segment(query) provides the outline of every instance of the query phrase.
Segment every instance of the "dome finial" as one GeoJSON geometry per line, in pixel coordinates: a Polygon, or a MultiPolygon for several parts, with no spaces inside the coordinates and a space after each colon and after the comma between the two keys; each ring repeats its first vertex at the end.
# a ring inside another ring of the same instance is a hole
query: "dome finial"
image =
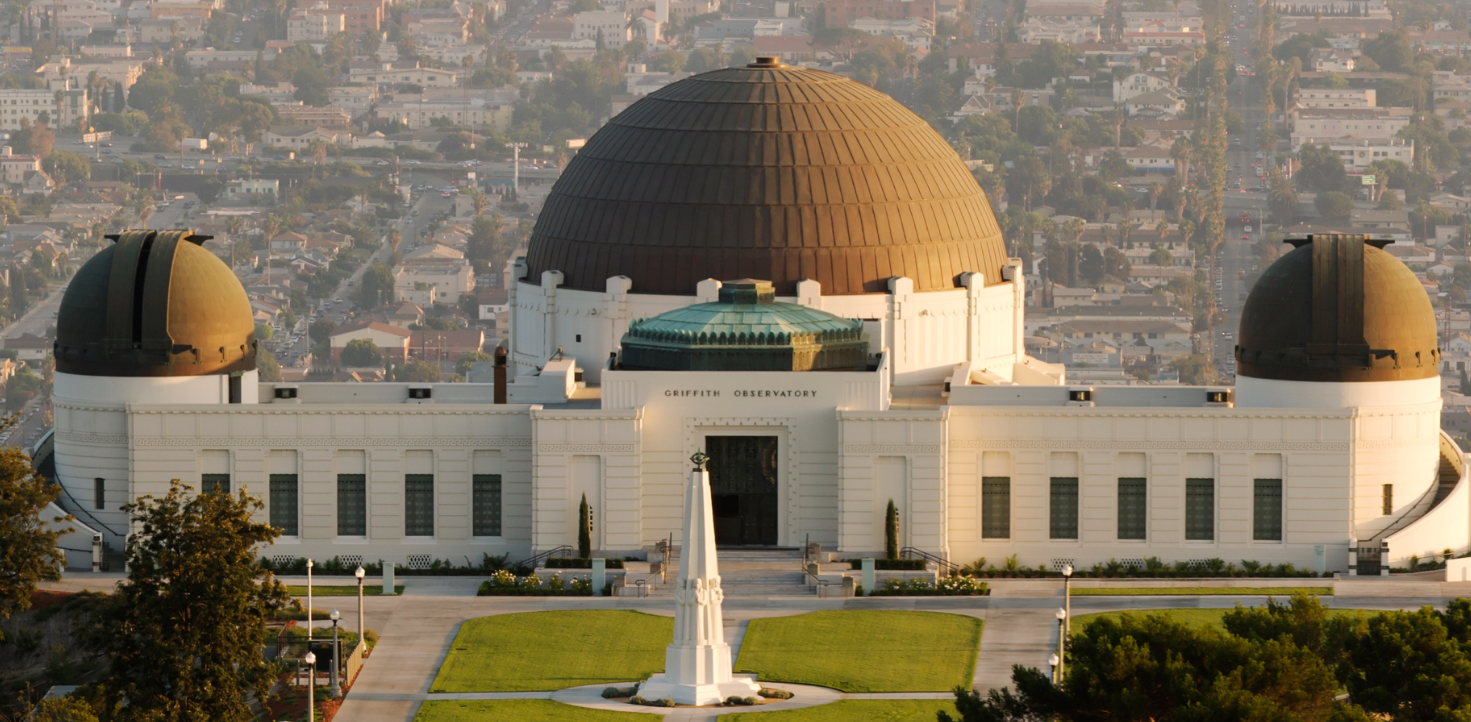
{"type": "Polygon", "coordinates": [[[755,62],[748,64],[748,68],[770,69],[777,68],[784,68],[788,66],[777,56],[757,56],[755,62]]]}

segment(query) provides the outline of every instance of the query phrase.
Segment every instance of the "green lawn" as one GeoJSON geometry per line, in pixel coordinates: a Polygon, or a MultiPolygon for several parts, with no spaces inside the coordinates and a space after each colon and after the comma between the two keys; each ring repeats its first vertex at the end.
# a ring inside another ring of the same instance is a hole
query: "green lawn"
{"type": "Polygon", "coordinates": [[[421,707],[413,722],[551,722],[613,722],[634,719],[629,712],[588,709],[546,700],[519,700],[426,701],[421,707]]]}
{"type": "MultiPolygon", "coordinates": [[[[1191,608],[1187,609],[1166,609],[1115,611],[1079,615],[1074,618],[1073,627],[1074,634],[1092,622],[1105,617],[1117,619],[1123,614],[1128,613],[1140,616],[1155,613],[1161,613],[1192,626],[1210,625],[1224,630],[1223,616],[1233,608],[1218,608],[1206,609],[1191,608]]],[[[1351,610],[1329,609],[1328,615],[1348,615],[1364,613],[1366,610],[1351,610]]]]}
{"type": "Polygon", "coordinates": [[[1073,596],[1196,596],[1219,595],[1236,596],[1263,595],[1283,597],[1289,597],[1298,592],[1322,596],[1333,596],[1333,588],[1329,586],[1313,586],[1309,587],[1129,587],[1083,588],[1071,590],[1073,596]]]}
{"type": "Polygon", "coordinates": [[[737,672],[757,673],[762,681],[785,682],[824,686],[848,692],[942,692],[971,684],[982,630],[981,620],[948,612],[866,611],[820,611],[794,616],[753,620],[747,630],[737,663],[737,672]]]}
{"type": "Polygon", "coordinates": [[[934,722],[937,718],[937,712],[943,710],[957,717],[954,700],[842,700],[833,703],[801,709],[767,712],[730,713],[719,716],[718,722],[934,722]]]}
{"type": "Polygon", "coordinates": [[[639,681],[663,670],[665,650],[672,640],[673,619],[633,611],[589,610],[581,611],[551,611],[499,615],[469,620],[463,624],[430,691],[451,693],[555,690],[581,685],[639,681]]]}
{"type": "MultiPolygon", "coordinates": [[[[313,585],[312,590],[313,598],[320,597],[357,597],[357,586],[339,585],[313,585]]],[[[287,585],[288,593],[294,597],[307,598],[307,587],[303,585],[287,585]]],[[[382,592],[382,583],[375,585],[365,585],[363,589],[363,596],[380,596],[382,592]]],[[[403,594],[404,585],[395,585],[395,594],[403,594]]]]}

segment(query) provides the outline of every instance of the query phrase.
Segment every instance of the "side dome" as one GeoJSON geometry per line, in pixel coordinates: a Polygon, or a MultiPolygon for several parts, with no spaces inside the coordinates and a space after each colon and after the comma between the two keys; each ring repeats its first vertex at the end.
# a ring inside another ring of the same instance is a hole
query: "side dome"
{"type": "Polygon", "coordinates": [[[1436,318],[1425,289],[1410,269],[1381,247],[1390,243],[1356,235],[1313,235],[1304,240],[1288,240],[1297,248],[1281,257],[1264,272],[1245,302],[1236,349],[1239,376],[1276,380],[1339,382],[1418,380],[1437,376],[1440,362],[1436,318]]]}
{"type": "Polygon", "coordinates": [[[257,347],[252,309],[242,285],[225,263],[199,245],[211,237],[177,231],[129,231],[109,238],[116,242],[82,265],[70,283],[59,307],[55,347],[56,371],[78,375],[142,377],[224,374],[254,370],[257,347]]]}
{"type": "Polygon", "coordinates": [[[913,278],[917,292],[958,288],[960,273],[981,272],[987,285],[999,284],[1007,255],[999,227],[982,189],[952,148],[926,122],[887,95],[841,76],[762,58],[752,65],[703,73],[672,84],[636,102],[592,136],[554,184],[529,241],[527,281],[538,284],[544,271],[562,271],[563,287],[602,292],[609,277],[627,275],[637,293],[695,295],[697,282],[709,278],[769,278],[779,295],[793,295],[798,280],[816,279],[825,295],[884,293],[890,277],[913,278]]]}

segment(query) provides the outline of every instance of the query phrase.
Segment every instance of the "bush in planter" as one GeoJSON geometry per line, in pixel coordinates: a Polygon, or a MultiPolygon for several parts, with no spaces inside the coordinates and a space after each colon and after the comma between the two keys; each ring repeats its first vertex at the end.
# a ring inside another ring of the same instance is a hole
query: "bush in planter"
{"type": "Polygon", "coordinates": [[[758,693],[762,697],[770,699],[789,699],[794,695],[790,692],[785,690],[770,688],[761,688],[758,693]]]}
{"type": "Polygon", "coordinates": [[[646,705],[649,703],[644,698],[638,695],[634,695],[629,699],[629,703],[636,705],[646,705]]]}
{"type": "MultiPolygon", "coordinates": [[[[587,557],[568,558],[564,557],[547,558],[545,567],[549,569],[567,568],[572,569],[592,569],[592,559],[587,557]]],[[[606,569],[625,569],[624,560],[617,558],[608,558],[604,560],[606,569]]]]}
{"type": "MultiPolygon", "coordinates": [[[[927,563],[922,559],[874,559],[874,569],[880,571],[924,571],[927,563]]],[[[850,561],[852,569],[858,570],[862,568],[862,560],[856,559],[850,561]]]]}

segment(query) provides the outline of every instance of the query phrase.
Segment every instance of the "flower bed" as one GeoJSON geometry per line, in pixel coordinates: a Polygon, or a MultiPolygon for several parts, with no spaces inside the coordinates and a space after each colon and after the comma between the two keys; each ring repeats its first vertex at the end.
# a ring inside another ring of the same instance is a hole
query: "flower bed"
{"type": "MultiPolygon", "coordinates": [[[[1244,560],[1238,564],[1218,559],[1211,559],[1200,562],[1177,561],[1172,564],[1163,562],[1154,556],[1132,564],[1111,560],[1106,563],[1098,563],[1087,569],[1076,567],[1072,578],[1131,579],[1267,578],[1319,578],[1319,574],[1313,570],[1297,568],[1289,562],[1276,565],[1244,560]]],[[[1015,555],[1007,558],[1001,568],[987,564],[984,557],[964,566],[960,572],[964,575],[987,579],[1002,578],[1063,578],[1061,570],[1050,570],[1044,565],[1029,569],[1017,563],[1017,559],[1015,555]]],[[[1324,572],[1321,577],[1331,577],[1332,572],[1324,572]]]]}
{"type": "MultiPolygon", "coordinates": [[[[591,579],[586,576],[577,576],[565,581],[560,573],[551,573],[545,581],[535,573],[520,577],[506,570],[495,572],[488,581],[482,583],[477,592],[477,596],[593,596],[591,579]]],[[[603,595],[609,596],[611,584],[605,584],[603,595]]]]}
{"type": "Polygon", "coordinates": [[[988,584],[973,577],[956,575],[944,577],[933,583],[928,578],[914,578],[907,580],[888,578],[880,588],[874,590],[870,596],[984,596],[989,594],[988,584]]]}
{"type": "MultiPolygon", "coordinates": [[[[922,559],[880,559],[874,559],[874,570],[879,571],[924,571],[927,567],[926,561],[922,559]]],[[[851,569],[859,571],[862,567],[862,559],[850,559],[851,569]]]]}

